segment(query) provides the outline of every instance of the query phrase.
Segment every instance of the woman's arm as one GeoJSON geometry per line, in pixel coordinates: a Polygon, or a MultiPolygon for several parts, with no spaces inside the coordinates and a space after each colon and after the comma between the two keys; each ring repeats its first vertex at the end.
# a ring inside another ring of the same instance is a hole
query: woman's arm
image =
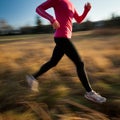
{"type": "Polygon", "coordinates": [[[88,13],[90,11],[91,7],[90,3],[86,3],[88,4],[85,4],[84,9],[84,11],[82,15],[80,17],[78,14],[76,10],[75,9],[74,17],[77,22],[77,23],[81,23],[84,19],[88,13]]]}
{"type": "Polygon", "coordinates": [[[47,1],[43,3],[36,8],[36,12],[41,16],[50,21],[52,25],[54,23],[56,19],[45,11],[46,10],[54,6],[56,1],[54,0],[47,0],[47,1]]]}

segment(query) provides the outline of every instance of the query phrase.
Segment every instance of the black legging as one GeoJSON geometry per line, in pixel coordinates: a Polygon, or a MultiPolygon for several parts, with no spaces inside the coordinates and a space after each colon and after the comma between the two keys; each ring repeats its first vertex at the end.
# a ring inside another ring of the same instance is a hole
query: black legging
{"type": "Polygon", "coordinates": [[[80,57],[79,56],[75,48],[71,42],[70,39],[66,38],[54,38],[56,45],[53,51],[53,53],[51,59],[41,67],[39,71],[33,75],[36,79],[38,77],[53,67],[57,65],[57,64],[63,56],[65,54],[72,60],[76,67],[78,76],[87,92],[90,92],[92,89],[90,85],[86,74],[84,68],[84,64],[80,57]]]}

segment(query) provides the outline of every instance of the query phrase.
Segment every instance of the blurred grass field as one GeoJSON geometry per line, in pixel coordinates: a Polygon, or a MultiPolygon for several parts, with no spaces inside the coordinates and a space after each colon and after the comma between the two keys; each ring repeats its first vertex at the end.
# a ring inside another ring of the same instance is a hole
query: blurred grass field
{"type": "Polygon", "coordinates": [[[90,82],[94,90],[95,90],[104,96],[108,99],[106,103],[101,105],[87,101],[84,97],[85,91],[80,82],[77,76],[74,64],[65,56],[62,59],[57,66],[52,69],[40,77],[39,78],[40,87],[39,88],[40,93],[34,93],[31,91],[29,89],[25,79],[25,75],[29,73],[33,73],[37,71],[41,65],[50,59],[53,49],[55,45],[53,39],[53,34],[26,35],[6,36],[0,36],[0,99],[0,120],[119,120],[120,116],[120,59],[120,29],[116,32],[109,30],[95,30],[93,31],[89,31],[77,32],[73,33],[72,41],[85,63],[85,65],[90,82]]]}

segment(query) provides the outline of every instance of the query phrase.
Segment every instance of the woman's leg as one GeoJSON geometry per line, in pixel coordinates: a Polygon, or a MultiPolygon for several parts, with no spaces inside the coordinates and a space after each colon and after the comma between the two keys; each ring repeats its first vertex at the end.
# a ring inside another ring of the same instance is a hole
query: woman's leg
{"type": "Polygon", "coordinates": [[[69,39],[64,40],[66,41],[65,44],[66,42],[64,49],[65,47],[65,53],[74,63],[76,65],[77,71],[78,76],[82,83],[87,92],[90,92],[92,89],[89,82],[86,72],[84,66],[84,64],[77,52],[74,46],[69,39]]]}
{"type": "Polygon", "coordinates": [[[56,43],[56,45],[53,51],[53,53],[51,59],[40,68],[40,70],[33,75],[35,79],[36,78],[39,77],[41,75],[46,72],[53,67],[56,66],[60,59],[63,57],[64,53],[60,45],[56,43]]]}

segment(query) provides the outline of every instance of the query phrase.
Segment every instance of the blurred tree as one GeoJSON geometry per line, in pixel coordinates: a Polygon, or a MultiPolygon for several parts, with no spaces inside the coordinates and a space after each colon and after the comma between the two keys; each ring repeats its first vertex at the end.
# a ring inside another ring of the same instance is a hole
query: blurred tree
{"type": "Polygon", "coordinates": [[[21,29],[20,29],[22,34],[32,34],[33,32],[33,27],[29,26],[31,25],[28,25],[21,27],[21,29]]]}
{"type": "Polygon", "coordinates": [[[38,16],[36,16],[36,24],[39,28],[42,24],[42,21],[40,17],[38,16]]]}
{"type": "Polygon", "coordinates": [[[108,27],[120,27],[120,16],[118,16],[114,13],[112,13],[111,16],[111,18],[105,22],[105,26],[108,27]]]}
{"type": "Polygon", "coordinates": [[[116,17],[115,13],[112,13],[111,16],[111,20],[114,20],[116,17]]]}
{"type": "Polygon", "coordinates": [[[14,28],[10,25],[4,20],[0,20],[0,34],[10,34],[13,29],[14,28]]]}
{"type": "Polygon", "coordinates": [[[90,30],[94,28],[93,22],[91,22],[91,21],[87,19],[85,22],[83,22],[84,29],[82,30],[90,30]]]}
{"type": "Polygon", "coordinates": [[[42,29],[42,25],[43,27],[41,17],[37,16],[36,17],[35,21],[36,25],[34,29],[34,32],[37,33],[41,33],[42,29]]]}

